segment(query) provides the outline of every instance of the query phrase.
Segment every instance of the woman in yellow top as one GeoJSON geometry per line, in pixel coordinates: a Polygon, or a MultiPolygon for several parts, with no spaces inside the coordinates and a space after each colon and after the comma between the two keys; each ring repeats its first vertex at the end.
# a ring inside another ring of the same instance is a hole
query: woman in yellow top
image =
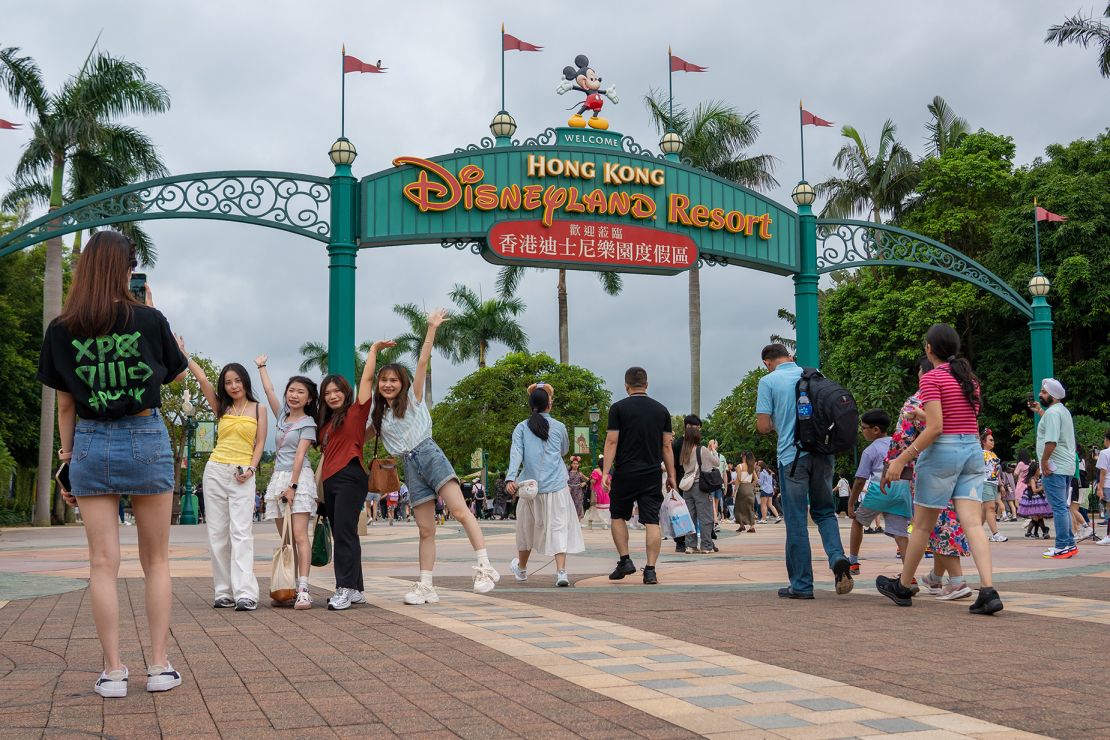
{"type": "Polygon", "coordinates": [[[267,428],[267,412],[253,396],[250,377],[242,364],[232,362],[222,368],[215,390],[200,366],[190,356],[189,369],[197,380],[204,396],[217,417],[217,443],[205,468],[203,479],[206,522],[210,546],[215,595],[213,608],[234,608],[238,611],[252,611],[257,608],[259,589],[254,573],[254,554],[252,524],[256,491],[255,474],[263,452],[267,428]]]}

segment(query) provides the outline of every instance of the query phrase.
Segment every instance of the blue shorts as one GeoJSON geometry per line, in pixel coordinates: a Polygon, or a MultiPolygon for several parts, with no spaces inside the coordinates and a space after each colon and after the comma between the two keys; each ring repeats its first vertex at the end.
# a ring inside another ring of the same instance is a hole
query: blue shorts
{"type": "Polygon", "coordinates": [[[915,467],[915,482],[914,505],[935,509],[947,508],[949,501],[963,499],[983,502],[983,463],[982,448],[976,434],[943,434],[920,454],[915,467]]]}
{"type": "Polygon", "coordinates": [[[417,445],[415,449],[403,455],[405,483],[409,491],[408,504],[414,508],[424,503],[435,499],[440,488],[451,480],[459,481],[451,464],[437,444],[430,437],[417,445]]]}
{"type": "Polygon", "coordinates": [[[70,478],[74,496],[84,496],[118,494],[123,495],[150,495],[171,492],[174,486],[173,461],[168,432],[158,409],[152,409],[149,416],[130,416],[108,421],[78,419],[76,423],[70,465],[70,478]]]}
{"type": "Polygon", "coordinates": [[[998,500],[998,482],[984,481],[982,488],[983,493],[982,500],[984,503],[998,500]]]}

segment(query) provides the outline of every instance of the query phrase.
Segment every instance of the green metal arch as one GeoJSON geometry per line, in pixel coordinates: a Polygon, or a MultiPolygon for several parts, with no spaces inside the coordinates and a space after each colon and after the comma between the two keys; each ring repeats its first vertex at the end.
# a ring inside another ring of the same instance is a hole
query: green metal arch
{"type": "Polygon", "coordinates": [[[85,229],[131,221],[187,218],[223,220],[264,226],[286,231],[327,243],[330,237],[329,211],[331,196],[331,184],[328,178],[289,172],[242,170],[193,173],[162,178],[129,185],[72,203],[45,215],[0,238],[0,258],[51,238],[85,229]]]}
{"type": "Polygon", "coordinates": [[[895,227],[864,221],[853,220],[819,219],[817,223],[817,271],[822,274],[836,270],[866,266],[900,266],[925,269],[955,277],[970,283],[1003,300],[1029,319],[1033,318],[1032,307],[1022,296],[1001,278],[979,263],[951,247],[922,235],[895,227]]]}

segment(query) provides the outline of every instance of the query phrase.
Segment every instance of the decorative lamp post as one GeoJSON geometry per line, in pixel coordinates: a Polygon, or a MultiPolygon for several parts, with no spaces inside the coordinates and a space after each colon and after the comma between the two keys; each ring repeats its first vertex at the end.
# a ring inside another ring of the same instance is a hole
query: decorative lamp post
{"type": "Polygon", "coordinates": [[[798,363],[807,367],[817,367],[819,363],[818,299],[819,274],[817,268],[816,221],[812,208],[816,196],[814,188],[803,179],[793,189],[791,196],[798,208],[799,220],[799,243],[798,270],[795,275],[796,355],[798,363]]]}
{"type": "Polygon", "coordinates": [[[495,138],[497,146],[511,146],[513,142],[511,138],[517,129],[517,124],[514,118],[506,110],[501,110],[493,118],[490,125],[490,129],[495,138]]]}
{"type": "Polygon", "coordinates": [[[1034,398],[1039,391],[1043,379],[1054,376],[1052,342],[1052,334],[1053,324],[1051,308],[1046,298],[1051,286],[1049,279],[1038,270],[1029,281],[1028,288],[1033,298],[1031,302],[1033,318],[1028,324],[1030,332],[1033,388],[1034,398]]]}
{"type": "Polygon", "coordinates": [[[338,166],[343,165],[350,166],[357,156],[357,151],[352,142],[345,137],[340,137],[334,142],[329,151],[329,156],[334,165],[338,166]]]}
{"type": "Polygon", "coordinates": [[[659,142],[660,149],[669,161],[680,161],[680,155],[684,147],[684,142],[681,136],[675,131],[667,130],[659,142]]]}
{"type": "Polygon", "coordinates": [[[198,425],[195,406],[191,402],[188,388],[186,386],[185,399],[182,407],[186,417],[185,422],[186,444],[186,477],[182,503],[179,520],[180,525],[193,525],[198,524],[197,503],[191,478],[191,463],[193,455],[193,446],[195,434],[198,425]]]}
{"type": "Polygon", "coordinates": [[[329,258],[329,322],[328,335],[329,371],[347,378],[349,382],[354,382],[355,358],[351,348],[355,346],[355,317],[357,238],[357,221],[358,183],[350,168],[358,153],[353,143],[343,135],[332,144],[328,155],[335,167],[330,183],[331,187],[329,241],[327,247],[329,258]]]}
{"type": "Polygon", "coordinates": [[[590,423],[590,435],[589,439],[590,447],[590,452],[593,465],[597,466],[598,423],[600,419],[600,412],[597,406],[595,405],[590,407],[588,416],[590,423]]]}

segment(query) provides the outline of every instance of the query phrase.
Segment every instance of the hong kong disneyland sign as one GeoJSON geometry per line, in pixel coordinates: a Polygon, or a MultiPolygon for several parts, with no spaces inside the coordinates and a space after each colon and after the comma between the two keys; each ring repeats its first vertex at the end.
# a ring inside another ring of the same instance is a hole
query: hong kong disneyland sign
{"type": "Polygon", "coordinates": [[[649,153],[617,132],[560,127],[518,145],[464,150],[428,159],[411,156],[396,157],[393,168],[367,177],[361,184],[361,246],[370,247],[413,242],[415,234],[427,240],[474,240],[483,244],[482,254],[489,262],[632,272],[675,273],[691,268],[700,256],[782,274],[793,274],[798,268],[797,214],[752,191],[692,167],[649,153]]]}

